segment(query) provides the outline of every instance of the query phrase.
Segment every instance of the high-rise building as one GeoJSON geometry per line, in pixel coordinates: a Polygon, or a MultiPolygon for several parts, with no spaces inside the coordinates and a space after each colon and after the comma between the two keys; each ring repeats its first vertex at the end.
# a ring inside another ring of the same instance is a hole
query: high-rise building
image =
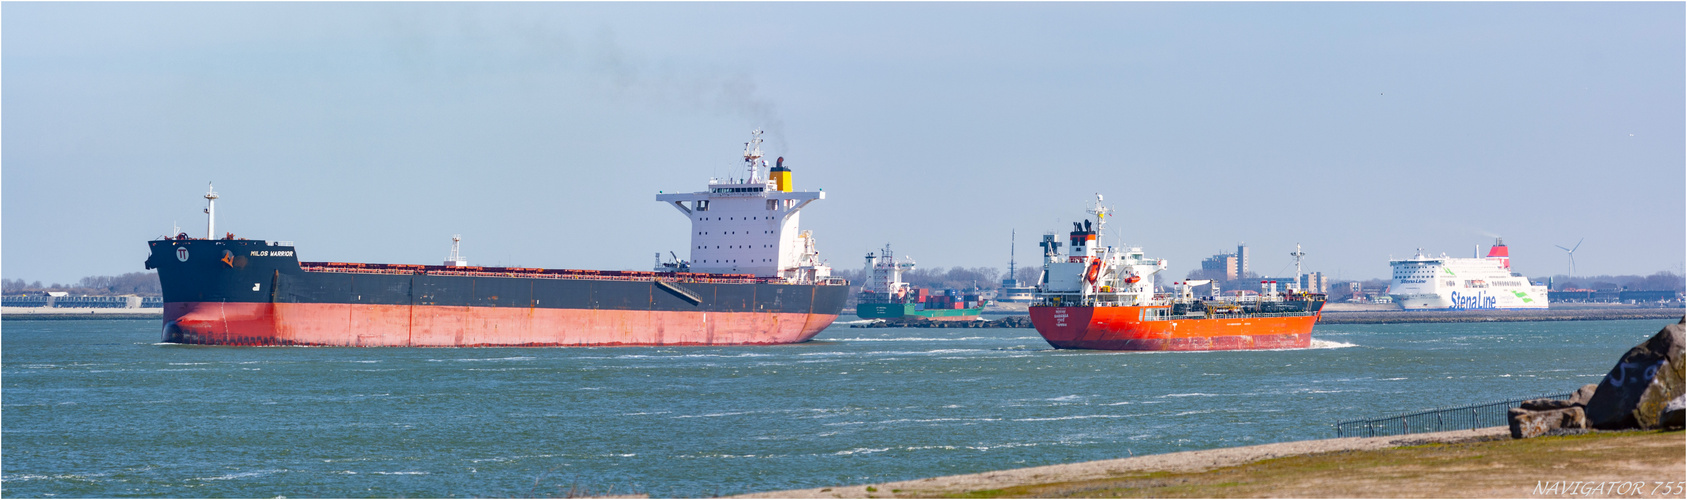
{"type": "Polygon", "coordinates": [[[1245,277],[1251,272],[1249,262],[1249,249],[1243,244],[1239,244],[1235,256],[1237,260],[1236,265],[1237,266],[1236,277],[1245,277]]]}
{"type": "Polygon", "coordinates": [[[1220,279],[1224,281],[1233,280],[1239,278],[1238,269],[1237,256],[1230,254],[1218,254],[1202,261],[1201,266],[1207,277],[1214,279],[1220,279]]]}
{"type": "Polygon", "coordinates": [[[1303,275],[1299,284],[1301,289],[1313,293],[1328,293],[1328,284],[1321,272],[1310,272],[1303,275]]]}

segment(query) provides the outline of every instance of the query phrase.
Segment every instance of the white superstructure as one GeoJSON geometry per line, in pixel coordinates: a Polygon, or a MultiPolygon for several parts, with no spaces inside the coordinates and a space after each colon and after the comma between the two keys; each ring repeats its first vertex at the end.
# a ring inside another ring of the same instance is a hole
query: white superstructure
{"type": "Polygon", "coordinates": [[[916,290],[909,284],[901,280],[903,273],[915,269],[915,260],[906,256],[897,259],[888,244],[876,255],[870,252],[865,257],[864,281],[860,293],[864,295],[871,295],[869,302],[901,303],[916,290]]]}
{"type": "Polygon", "coordinates": [[[1548,287],[1534,284],[1525,277],[1510,270],[1508,248],[1498,238],[1486,257],[1460,258],[1426,256],[1420,248],[1415,257],[1390,261],[1393,273],[1389,296],[1404,309],[1544,309],[1548,307],[1548,287]]]}
{"type": "Polygon", "coordinates": [[[800,210],[812,201],[824,199],[824,191],[793,191],[791,181],[791,171],[783,165],[783,158],[770,170],[762,157],[760,131],[757,130],[743,152],[747,172],[743,178],[710,179],[707,190],[691,193],[658,194],[655,200],[669,203],[690,219],[692,229],[690,259],[686,264],[691,272],[753,274],[759,277],[780,277],[792,282],[813,282],[830,275],[830,269],[821,261],[810,233],[799,229],[800,210]]]}
{"type": "Polygon", "coordinates": [[[1046,234],[1040,244],[1044,250],[1044,271],[1040,280],[1037,302],[1050,305],[1119,306],[1140,306],[1154,303],[1155,294],[1153,276],[1167,267],[1166,260],[1146,258],[1141,247],[1116,248],[1101,245],[1099,239],[1111,210],[1101,204],[1103,198],[1098,193],[1095,205],[1087,211],[1095,217],[1095,221],[1074,222],[1074,229],[1070,234],[1070,245],[1066,255],[1061,255],[1054,234],[1046,234]]]}

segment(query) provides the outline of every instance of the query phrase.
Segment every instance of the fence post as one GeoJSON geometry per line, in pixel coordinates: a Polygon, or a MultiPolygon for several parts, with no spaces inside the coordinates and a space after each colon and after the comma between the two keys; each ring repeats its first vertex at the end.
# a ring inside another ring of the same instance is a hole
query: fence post
{"type": "Polygon", "coordinates": [[[1444,431],[1443,412],[1437,412],[1436,414],[1437,420],[1437,424],[1436,428],[1437,432],[1444,431]]]}

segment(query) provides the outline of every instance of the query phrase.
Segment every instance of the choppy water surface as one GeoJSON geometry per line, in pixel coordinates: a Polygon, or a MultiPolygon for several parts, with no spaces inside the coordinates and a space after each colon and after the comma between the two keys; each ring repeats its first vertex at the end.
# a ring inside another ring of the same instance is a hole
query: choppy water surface
{"type": "Polygon", "coordinates": [[[1336,420],[1570,390],[1599,379],[1620,354],[1670,322],[1642,321],[1318,326],[1313,349],[1254,352],[1122,353],[1052,350],[1031,330],[830,328],[809,344],[761,347],[471,349],[233,348],[158,344],[157,321],[5,321],[3,325],[3,471],[0,492],[9,497],[363,497],[505,497],[637,491],[655,496],[700,497],[779,489],[830,486],[1333,436],[1336,420]]]}

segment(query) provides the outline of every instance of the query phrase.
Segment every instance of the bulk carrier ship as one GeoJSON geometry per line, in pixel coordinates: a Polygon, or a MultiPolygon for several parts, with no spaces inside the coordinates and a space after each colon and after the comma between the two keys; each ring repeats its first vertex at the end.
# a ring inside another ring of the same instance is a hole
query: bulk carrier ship
{"type": "Polygon", "coordinates": [[[976,292],[969,294],[954,290],[947,290],[934,293],[929,289],[913,287],[908,283],[902,281],[902,273],[913,270],[915,266],[913,259],[906,257],[897,259],[888,245],[877,255],[869,252],[865,258],[864,282],[858,295],[857,316],[863,319],[912,319],[921,318],[934,321],[966,321],[978,319],[986,303],[976,292]]]}
{"type": "Polygon", "coordinates": [[[1054,348],[1070,349],[1180,351],[1298,348],[1310,347],[1312,330],[1321,313],[1325,295],[1290,289],[1279,294],[1275,282],[1264,282],[1260,296],[1196,297],[1191,290],[1203,282],[1180,282],[1174,294],[1156,294],[1152,277],[1167,267],[1166,260],[1145,258],[1141,247],[1101,247],[1099,240],[1111,212],[1101,204],[1102,197],[1097,194],[1096,203],[1088,212],[1096,219],[1074,224],[1067,255],[1061,256],[1054,234],[1045,235],[1041,245],[1044,250],[1044,268],[1035,300],[1028,310],[1034,327],[1054,348]]]}
{"type": "Polygon", "coordinates": [[[158,270],[164,296],[163,341],[186,344],[435,347],[514,346],[725,345],[783,344],[807,341],[836,320],[848,296],[848,281],[830,276],[808,231],[799,231],[798,212],[810,203],[825,198],[822,191],[793,191],[791,171],[781,160],[763,176],[759,130],[745,146],[746,178],[710,179],[707,191],[658,195],[656,200],[670,204],[691,220],[691,261],[661,262],[653,272],[469,266],[454,250],[443,266],[299,261],[292,242],[237,239],[232,233],[215,240],[215,191],[206,193],[207,239],[189,238],[185,233],[148,242],[151,253],[145,268],[158,270]]]}

